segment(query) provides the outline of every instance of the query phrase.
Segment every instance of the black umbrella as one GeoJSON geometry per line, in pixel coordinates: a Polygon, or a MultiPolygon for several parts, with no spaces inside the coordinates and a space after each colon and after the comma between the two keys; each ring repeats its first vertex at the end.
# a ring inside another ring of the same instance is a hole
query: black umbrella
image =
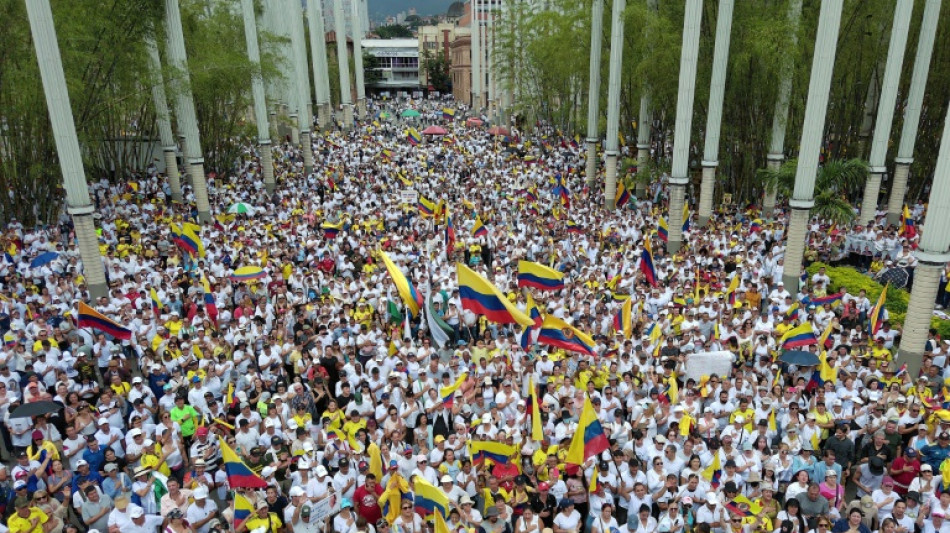
{"type": "Polygon", "coordinates": [[[41,401],[39,402],[26,403],[16,408],[9,416],[9,418],[24,418],[44,415],[56,412],[64,408],[61,404],[49,401],[41,401]]]}
{"type": "Polygon", "coordinates": [[[810,352],[797,350],[792,350],[784,352],[779,358],[779,361],[791,365],[804,366],[802,367],[813,366],[817,366],[819,362],[818,356],[810,352]]]}

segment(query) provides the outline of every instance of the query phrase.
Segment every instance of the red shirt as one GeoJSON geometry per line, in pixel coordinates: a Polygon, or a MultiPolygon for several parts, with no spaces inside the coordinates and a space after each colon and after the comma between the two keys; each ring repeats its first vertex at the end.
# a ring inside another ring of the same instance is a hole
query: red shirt
{"type": "Polygon", "coordinates": [[[919,475],[921,466],[920,461],[916,458],[910,461],[902,455],[893,461],[891,467],[893,471],[898,472],[892,476],[895,481],[895,486],[894,490],[900,494],[905,494],[911,482],[919,475]],[[899,472],[903,469],[908,466],[912,467],[912,470],[908,472],[899,472]]]}
{"type": "Polygon", "coordinates": [[[369,524],[375,524],[378,520],[382,518],[382,512],[377,500],[383,492],[381,486],[377,483],[372,492],[367,489],[365,484],[357,488],[354,493],[353,500],[356,506],[358,515],[363,517],[369,524]]]}

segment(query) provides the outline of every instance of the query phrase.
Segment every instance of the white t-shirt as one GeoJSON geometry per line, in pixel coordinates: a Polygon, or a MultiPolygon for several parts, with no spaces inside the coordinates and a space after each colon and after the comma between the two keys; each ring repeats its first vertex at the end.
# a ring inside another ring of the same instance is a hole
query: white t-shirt
{"type": "Polygon", "coordinates": [[[562,512],[559,512],[553,520],[554,525],[562,529],[570,531],[579,531],[578,527],[580,523],[581,517],[580,513],[576,509],[571,511],[571,513],[566,515],[562,512]]]}

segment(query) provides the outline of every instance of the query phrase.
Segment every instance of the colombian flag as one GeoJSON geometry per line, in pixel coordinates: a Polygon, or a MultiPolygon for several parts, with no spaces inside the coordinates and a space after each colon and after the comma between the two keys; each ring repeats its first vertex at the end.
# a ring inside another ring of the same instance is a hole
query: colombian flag
{"type": "Polygon", "coordinates": [[[587,459],[608,449],[609,443],[604,431],[590,400],[589,396],[585,396],[584,406],[566,458],[566,463],[573,465],[582,465],[587,459]]]}
{"type": "Polygon", "coordinates": [[[735,305],[737,296],[736,291],[738,290],[740,283],[739,276],[735,275],[730,282],[726,290],[727,300],[730,306],[734,307],[735,305]]]}
{"type": "Polygon", "coordinates": [[[657,276],[652,251],[650,245],[649,240],[644,240],[644,248],[641,254],[640,265],[640,269],[644,274],[648,282],[653,286],[657,286],[657,276]]]}
{"type": "Polygon", "coordinates": [[[630,192],[621,181],[618,185],[617,193],[615,203],[616,208],[621,208],[630,200],[631,196],[630,192]]]}
{"type": "Polygon", "coordinates": [[[150,290],[150,297],[153,312],[157,318],[161,313],[162,304],[160,299],[153,286],[150,290]]]}
{"type": "Polygon", "coordinates": [[[190,223],[184,223],[182,229],[180,236],[180,241],[181,245],[190,255],[202,258],[205,257],[205,248],[200,238],[197,233],[201,227],[190,223]]]}
{"type": "Polygon", "coordinates": [[[623,333],[624,337],[629,339],[632,334],[632,306],[633,302],[632,298],[628,298],[621,307],[618,313],[614,317],[614,330],[617,332],[623,333]]]}
{"type": "Polygon", "coordinates": [[[814,344],[818,342],[810,323],[806,323],[789,330],[783,335],[780,341],[783,349],[790,350],[814,344]]]}
{"type": "Polygon", "coordinates": [[[445,232],[445,238],[446,254],[450,255],[454,249],[456,237],[455,229],[449,211],[449,209],[446,205],[445,210],[446,221],[445,232]]]}
{"type": "Polygon", "coordinates": [[[903,208],[901,220],[900,234],[904,235],[910,232],[915,225],[914,221],[906,204],[903,208]]]}
{"type": "Polygon", "coordinates": [[[535,323],[530,317],[520,310],[503,294],[488,281],[472,270],[461,263],[457,263],[457,273],[460,295],[463,309],[469,310],[477,314],[483,315],[491,322],[504,324],[509,323],[517,323],[523,326],[531,326],[535,323]]]}
{"type": "Polygon", "coordinates": [[[543,322],[543,317],[540,311],[532,297],[529,292],[526,295],[527,304],[526,309],[529,316],[533,321],[533,325],[536,327],[540,327],[543,322]]]}
{"type": "Polygon", "coordinates": [[[567,231],[571,233],[582,234],[583,230],[577,223],[572,220],[568,220],[566,225],[567,227],[567,231]]]}
{"type": "Polygon", "coordinates": [[[488,231],[482,220],[480,216],[476,215],[476,220],[471,234],[475,237],[480,237],[488,235],[488,231]]]}
{"type": "Polygon", "coordinates": [[[227,444],[224,440],[219,437],[219,444],[222,455],[222,460],[228,483],[231,488],[266,488],[267,484],[263,479],[252,471],[237,455],[227,444]]]}
{"type": "Polygon", "coordinates": [[[327,240],[334,240],[338,235],[343,226],[342,222],[340,223],[334,224],[327,222],[323,222],[320,228],[324,231],[324,235],[327,240]]]}
{"type": "Polygon", "coordinates": [[[421,214],[421,215],[425,217],[434,216],[437,208],[437,205],[423,196],[420,195],[417,202],[417,207],[421,214]]]}
{"type": "Polygon", "coordinates": [[[244,521],[248,519],[254,512],[254,507],[248,499],[239,493],[235,493],[234,498],[234,529],[237,530],[244,521]]]}
{"type": "Polygon", "coordinates": [[[792,320],[798,320],[800,307],[799,303],[795,303],[787,309],[785,313],[786,317],[792,320]]]}
{"type": "Polygon", "coordinates": [[[668,238],[669,232],[667,223],[664,217],[659,217],[658,222],[658,235],[661,240],[668,243],[668,238]]]}
{"type": "Polygon", "coordinates": [[[415,511],[424,518],[427,518],[433,514],[436,513],[444,517],[448,515],[449,505],[448,496],[438,487],[431,484],[421,476],[416,476],[414,482],[414,503],[415,511]]]}
{"type": "Polygon", "coordinates": [[[575,328],[564,321],[551,315],[545,315],[538,337],[538,343],[552,346],[569,351],[583,353],[589,355],[594,355],[593,349],[594,343],[593,339],[588,335],[575,328]]]}
{"type": "Polygon", "coordinates": [[[682,216],[683,218],[682,231],[685,232],[690,229],[690,215],[688,205],[684,203],[682,216]]]}
{"type": "Polygon", "coordinates": [[[518,264],[518,287],[530,287],[544,291],[556,291],[564,288],[564,274],[558,271],[538,263],[520,260],[518,264]]]}
{"type": "Polygon", "coordinates": [[[407,132],[407,140],[412,146],[416,146],[421,142],[422,138],[418,131],[414,128],[409,128],[407,132]]]}
{"type": "Polygon", "coordinates": [[[532,427],[531,439],[538,442],[543,441],[543,432],[540,411],[540,404],[537,396],[537,392],[532,375],[529,379],[529,400],[526,409],[526,414],[531,415],[532,427]]]}
{"type": "Polygon", "coordinates": [[[834,306],[841,302],[843,298],[843,293],[837,293],[835,294],[827,295],[822,297],[818,297],[809,299],[807,303],[812,305],[821,306],[827,304],[834,306]]]}
{"type": "Polygon", "coordinates": [[[720,486],[721,468],[721,462],[718,453],[714,453],[712,462],[702,471],[702,477],[711,484],[710,485],[714,490],[720,486]]]}
{"type": "Polygon", "coordinates": [[[521,347],[527,351],[532,343],[532,335],[535,328],[540,327],[543,322],[543,318],[541,313],[530,294],[531,293],[526,293],[527,304],[526,311],[530,318],[534,321],[534,325],[525,327],[520,340],[521,347]]]}
{"type": "Polygon", "coordinates": [[[100,331],[121,340],[130,340],[132,331],[120,325],[116,322],[108,318],[86,304],[80,301],[78,305],[78,327],[82,328],[87,327],[94,330],[100,331]]]}
{"type": "Polygon", "coordinates": [[[468,377],[468,372],[463,372],[455,382],[448,386],[440,386],[439,394],[442,401],[443,407],[450,409],[454,406],[454,397],[456,392],[468,377]]]}
{"type": "Polygon", "coordinates": [[[871,335],[875,334],[879,331],[883,324],[884,305],[886,300],[886,295],[889,284],[888,283],[882,291],[877,301],[876,305],[872,309],[869,318],[871,335]]]}
{"type": "Polygon", "coordinates": [[[516,454],[518,450],[515,446],[511,446],[497,442],[489,441],[469,441],[469,450],[472,458],[472,462],[477,465],[483,464],[485,460],[490,460],[496,464],[508,465],[511,461],[512,456],[516,454]]]}
{"type": "Polygon", "coordinates": [[[388,149],[384,149],[381,154],[383,158],[383,159],[387,160],[391,159],[393,155],[392,151],[388,149]]]}
{"type": "Polygon", "coordinates": [[[454,119],[456,114],[456,110],[455,109],[447,108],[443,108],[442,113],[444,121],[445,120],[452,120],[454,119]]]}
{"type": "Polygon", "coordinates": [[[821,335],[818,340],[819,347],[825,349],[831,349],[833,340],[830,337],[834,323],[830,321],[821,335]]]}
{"type": "Polygon", "coordinates": [[[216,325],[218,313],[216,305],[216,301],[207,278],[202,274],[201,280],[203,288],[203,299],[206,311],[211,319],[216,325]]]}
{"type": "Polygon", "coordinates": [[[762,220],[760,219],[756,219],[751,222],[750,229],[750,231],[754,233],[762,230],[762,220]]]}
{"type": "Polygon", "coordinates": [[[242,282],[251,281],[264,278],[266,277],[266,273],[262,268],[254,266],[246,266],[237,269],[229,276],[229,280],[237,282],[242,282]]]}
{"type": "Polygon", "coordinates": [[[404,303],[408,308],[410,313],[414,316],[418,316],[419,311],[423,304],[422,296],[418,293],[413,285],[392,261],[384,251],[380,250],[379,254],[383,261],[404,303]]]}
{"type": "Polygon", "coordinates": [[[16,346],[17,342],[17,337],[13,333],[8,331],[8,332],[4,334],[4,346],[7,348],[12,348],[16,346]]]}

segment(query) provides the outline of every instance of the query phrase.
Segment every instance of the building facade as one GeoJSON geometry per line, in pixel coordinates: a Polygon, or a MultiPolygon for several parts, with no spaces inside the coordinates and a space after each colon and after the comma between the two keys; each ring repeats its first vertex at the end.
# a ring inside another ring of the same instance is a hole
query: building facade
{"type": "Polygon", "coordinates": [[[404,39],[364,39],[362,43],[363,51],[375,57],[378,65],[377,69],[380,75],[380,80],[366,86],[366,90],[378,93],[388,91],[412,91],[420,89],[420,54],[417,39],[406,38],[404,39]]]}

